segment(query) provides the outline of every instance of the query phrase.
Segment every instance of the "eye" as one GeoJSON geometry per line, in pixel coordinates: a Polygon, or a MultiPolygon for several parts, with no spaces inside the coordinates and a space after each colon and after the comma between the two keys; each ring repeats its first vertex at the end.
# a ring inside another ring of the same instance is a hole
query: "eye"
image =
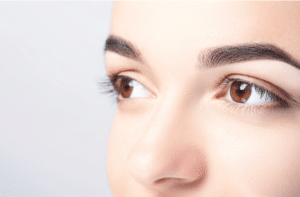
{"type": "Polygon", "coordinates": [[[279,98],[274,94],[267,90],[251,83],[246,82],[244,81],[234,80],[231,84],[230,88],[227,93],[226,97],[227,99],[237,103],[241,103],[251,105],[261,105],[266,103],[277,102],[278,102],[279,98]]]}
{"type": "Polygon", "coordinates": [[[115,88],[118,94],[122,99],[135,98],[144,97],[148,97],[150,94],[148,90],[145,87],[135,80],[129,77],[118,75],[114,83],[115,88]]]}

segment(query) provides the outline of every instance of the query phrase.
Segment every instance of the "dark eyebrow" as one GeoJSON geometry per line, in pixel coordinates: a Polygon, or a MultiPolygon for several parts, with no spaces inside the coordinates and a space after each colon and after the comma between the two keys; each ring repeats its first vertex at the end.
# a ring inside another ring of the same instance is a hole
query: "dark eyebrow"
{"type": "Polygon", "coordinates": [[[237,45],[232,46],[230,45],[206,50],[199,55],[199,60],[204,68],[209,67],[215,67],[223,65],[236,63],[243,62],[251,60],[262,60],[260,59],[278,60],[287,63],[296,68],[300,70],[300,63],[296,61],[293,57],[283,50],[276,46],[271,44],[266,43],[260,44],[252,44],[245,43],[247,44],[237,45]]]}
{"type": "MultiPolygon", "coordinates": [[[[199,54],[198,59],[202,67],[207,68],[211,68],[231,64],[253,60],[263,60],[261,59],[278,60],[287,63],[296,68],[300,70],[300,63],[296,61],[293,57],[283,50],[276,46],[271,44],[265,43],[260,44],[254,43],[245,43],[247,44],[235,45],[231,45],[213,48],[207,49],[199,54]]],[[[104,52],[109,51],[114,52],[139,62],[145,64],[140,52],[132,43],[114,35],[110,35],[106,41],[105,44],[104,52]]]]}
{"type": "Polygon", "coordinates": [[[105,43],[105,45],[104,52],[109,51],[114,52],[121,55],[139,62],[143,64],[144,64],[144,60],[143,62],[140,51],[135,47],[134,47],[132,43],[121,38],[113,35],[110,35],[107,39],[105,43]]]}

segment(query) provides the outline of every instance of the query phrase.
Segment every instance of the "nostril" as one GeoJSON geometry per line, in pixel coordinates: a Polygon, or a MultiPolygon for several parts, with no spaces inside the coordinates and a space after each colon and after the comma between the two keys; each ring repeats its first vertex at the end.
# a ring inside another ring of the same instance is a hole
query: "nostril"
{"type": "Polygon", "coordinates": [[[203,180],[204,179],[192,180],[181,178],[175,178],[169,177],[171,178],[162,178],[155,181],[151,184],[151,188],[155,189],[158,191],[163,192],[172,190],[176,190],[178,191],[180,190],[185,191],[190,190],[194,190],[200,187],[201,184],[203,180]]]}
{"type": "Polygon", "coordinates": [[[206,162],[201,149],[195,148],[188,145],[185,147],[179,147],[178,150],[174,150],[174,146],[170,145],[162,148],[157,148],[155,144],[150,147],[145,143],[140,142],[129,152],[127,159],[127,167],[131,175],[135,180],[138,183],[146,187],[163,192],[170,189],[183,190],[186,188],[193,188],[202,183],[206,169],[206,162]]]}
{"type": "Polygon", "coordinates": [[[186,182],[184,179],[180,178],[162,178],[160,179],[155,181],[154,184],[159,184],[169,182],[179,183],[183,183],[186,182]]]}
{"type": "Polygon", "coordinates": [[[153,185],[156,187],[168,186],[172,186],[177,185],[177,186],[186,184],[187,183],[189,182],[185,179],[179,178],[175,178],[169,177],[171,178],[162,178],[158,180],[155,181],[153,185]]]}

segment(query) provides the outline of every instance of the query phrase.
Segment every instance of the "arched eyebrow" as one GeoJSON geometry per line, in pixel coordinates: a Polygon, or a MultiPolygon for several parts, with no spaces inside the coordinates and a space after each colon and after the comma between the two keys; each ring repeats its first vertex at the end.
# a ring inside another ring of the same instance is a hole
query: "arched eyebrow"
{"type": "Polygon", "coordinates": [[[199,61],[203,67],[210,67],[208,68],[214,67],[242,62],[253,60],[261,60],[265,59],[270,60],[276,60],[281,61],[287,63],[296,68],[300,70],[300,63],[295,60],[292,56],[282,49],[274,45],[266,43],[259,43],[261,44],[253,43],[245,43],[247,44],[235,45],[234,46],[230,45],[208,49],[203,52],[199,54],[199,61]]]}
{"type": "MultiPolygon", "coordinates": [[[[226,65],[242,62],[253,60],[265,60],[263,59],[272,60],[276,60],[284,62],[300,70],[300,63],[295,60],[292,56],[282,49],[274,45],[266,43],[244,43],[246,44],[234,45],[228,45],[214,48],[210,48],[205,50],[199,54],[198,59],[200,64],[202,68],[211,68],[226,65]]],[[[119,37],[112,35],[110,35],[106,41],[105,44],[104,52],[109,51],[114,52],[125,57],[132,59],[141,63],[146,64],[141,55],[141,52],[131,42],[119,37]]]]}
{"type": "Polygon", "coordinates": [[[110,35],[107,39],[105,43],[104,52],[109,51],[114,52],[125,57],[132,59],[139,62],[143,64],[145,64],[145,63],[141,56],[141,52],[129,41],[127,41],[124,39],[123,38],[112,35],[110,35]]]}

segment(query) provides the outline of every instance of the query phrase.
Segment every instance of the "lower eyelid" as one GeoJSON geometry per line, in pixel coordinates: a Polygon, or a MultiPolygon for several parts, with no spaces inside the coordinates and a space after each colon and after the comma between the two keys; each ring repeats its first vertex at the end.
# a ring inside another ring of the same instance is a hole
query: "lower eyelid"
{"type": "Polygon", "coordinates": [[[275,103],[271,103],[260,105],[251,105],[236,103],[229,101],[225,99],[221,99],[219,103],[218,101],[219,108],[222,108],[234,115],[238,117],[243,117],[243,116],[251,118],[260,118],[258,119],[270,117],[269,116],[269,115],[273,114],[277,114],[280,112],[277,110],[282,110],[286,111],[286,107],[282,106],[281,104],[275,103]]]}

